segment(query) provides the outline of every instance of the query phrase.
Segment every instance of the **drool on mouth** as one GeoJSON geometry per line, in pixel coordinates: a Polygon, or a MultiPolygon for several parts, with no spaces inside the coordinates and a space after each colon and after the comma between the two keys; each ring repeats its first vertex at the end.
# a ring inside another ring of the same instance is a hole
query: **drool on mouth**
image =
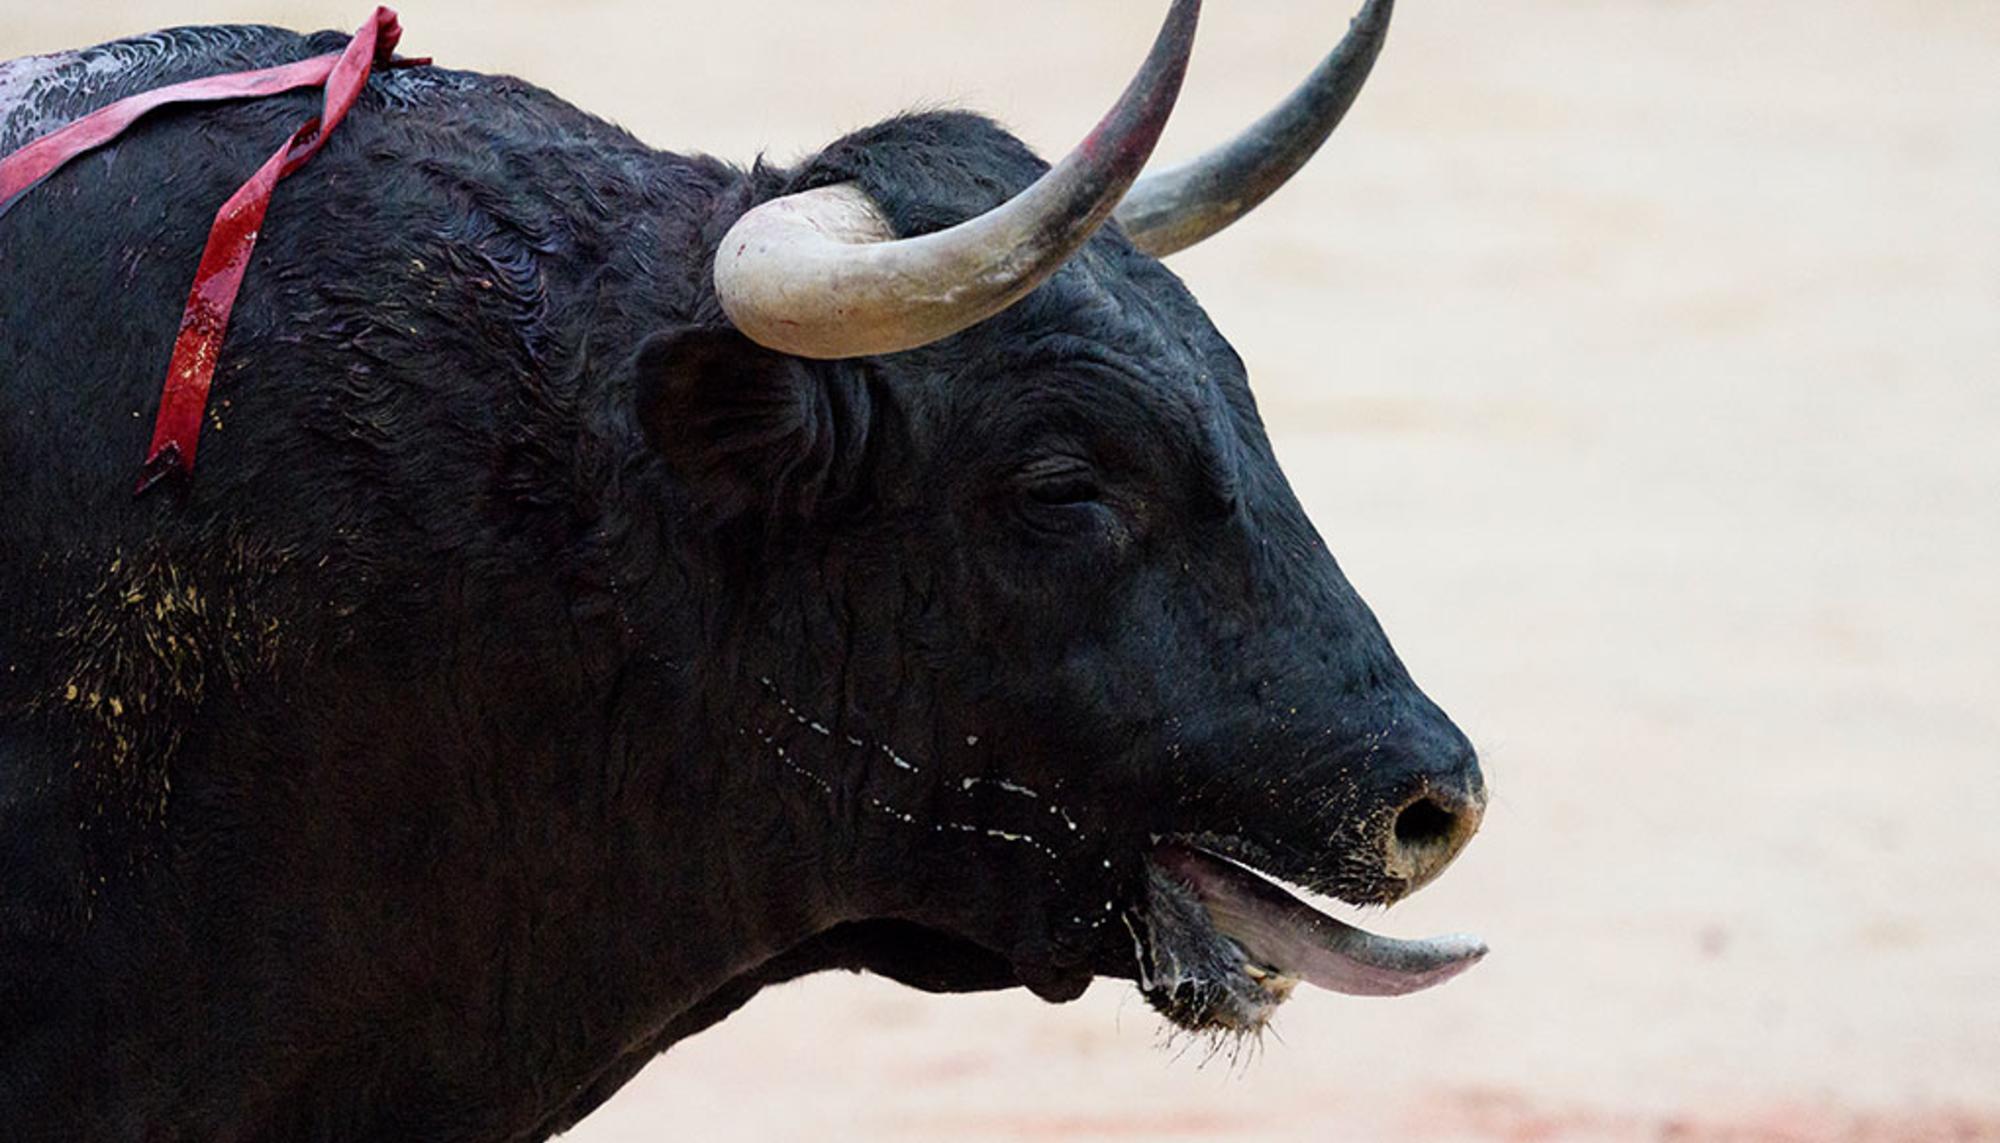
{"type": "Polygon", "coordinates": [[[1320,912],[1258,872],[1222,856],[1188,846],[1167,843],[1149,854],[1149,883],[1143,935],[1134,927],[1142,990],[1167,1017],[1187,1028],[1254,1032],[1301,982],[1351,996],[1398,996],[1436,986],[1468,970],[1488,953],[1484,941],[1461,933],[1412,941],[1377,935],[1320,912]]]}

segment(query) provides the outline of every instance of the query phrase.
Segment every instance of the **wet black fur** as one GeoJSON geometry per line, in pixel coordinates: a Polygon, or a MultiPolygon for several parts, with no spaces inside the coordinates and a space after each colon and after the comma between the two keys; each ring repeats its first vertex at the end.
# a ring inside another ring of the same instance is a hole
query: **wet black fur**
{"type": "MultiPolygon", "coordinates": [[[[819,365],[756,350],[726,328],[709,283],[715,242],[750,204],[809,186],[857,180],[907,235],[977,214],[1035,178],[1043,163],[987,119],[949,112],[894,118],[783,170],[662,153],[520,81],[423,68],[380,75],[322,155],[279,189],[230,331],[195,478],[131,496],[187,283],[214,208],[314,107],[308,94],[163,114],[35,189],[0,221],[0,876],[0,1118],[10,1139],[538,1139],[577,1120],[663,1048],[726,1015],[767,983],[827,968],[866,969],[937,991],[1027,986],[1050,1000],[1138,968],[1120,911],[1144,907],[1145,853],[1155,836],[1188,835],[1354,901],[1394,896],[1374,857],[1390,808],[1427,783],[1478,781],[1466,741],[1415,687],[1298,507],[1272,457],[1237,358],[1173,275],[1108,229],[1050,283],[1006,314],[938,345],[886,359],[819,365]]],[[[295,59],[342,42],[263,29],[201,29],[92,50],[138,64],[108,81],[74,62],[37,107],[63,116],[175,79],[295,59]]]]}

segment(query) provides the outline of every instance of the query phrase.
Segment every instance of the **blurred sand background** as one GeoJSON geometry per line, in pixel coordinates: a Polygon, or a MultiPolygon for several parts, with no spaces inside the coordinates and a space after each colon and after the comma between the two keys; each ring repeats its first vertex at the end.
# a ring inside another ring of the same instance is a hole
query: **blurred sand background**
{"type": "MultiPolygon", "coordinates": [[[[1253,219],[1174,262],[1245,357],[1294,484],[1420,680],[1483,747],[1496,799],[1483,835],[1442,883],[1367,924],[1399,934],[1473,928],[1496,947],[1482,968],[1439,992],[1392,1002],[1300,995],[1252,1060],[1159,1050],[1160,1025],[1129,987],[1106,982],[1063,1009],[1017,994],[940,999],[863,978],[819,978],[777,990],[658,1062],[569,1139],[1023,1139],[2000,1140],[2000,348],[2000,4],[1992,0],[1409,0],[1370,89],[1322,159],[1253,219]]],[[[1097,0],[409,2],[405,51],[529,78],[667,148],[792,157],[901,107],[952,102],[994,113],[1048,153],[1069,147],[1111,101],[1148,43],[1162,5],[1097,0]]],[[[1225,136],[1286,91],[1345,28],[1354,0],[1211,3],[1191,79],[1161,155],[1177,159],[1225,136]]],[[[367,4],[260,0],[0,3],[0,57],[80,45],[165,24],[239,20],[349,29],[367,4]]]]}

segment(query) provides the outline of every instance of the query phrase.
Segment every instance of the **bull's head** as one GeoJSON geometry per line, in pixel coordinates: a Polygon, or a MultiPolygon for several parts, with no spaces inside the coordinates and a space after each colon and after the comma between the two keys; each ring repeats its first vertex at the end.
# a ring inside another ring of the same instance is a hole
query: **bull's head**
{"type": "Polygon", "coordinates": [[[1452,976],[1484,952],[1464,937],[1409,943],[1374,937],[1316,913],[1254,870],[1356,903],[1390,903],[1434,878],[1477,828],[1486,795],[1471,746],[1412,681],[1298,505],[1274,457],[1238,357],[1158,257],[1209,236],[1273,192],[1322,142],[1357,93],[1384,39],[1391,0],[1372,0],[1340,47],[1290,100],[1236,141],[1179,170],[1137,179],[1176,97],[1194,34],[1197,0],[1177,0],[1145,67],[1095,133],[1052,169],[991,123],[966,115],[914,115],[850,136],[792,171],[759,170],[718,229],[711,319],[654,340],[638,361],[649,432],[688,486],[713,545],[730,694],[710,701],[717,732],[816,852],[795,877],[816,911],[824,962],[867,967],[928,988],[1026,986],[1051,999],[1076,995],[1094,974],[1135,977],[1158,1008],[1188,1028],[1254,1029],[1298,979],[1357,993],[1403,992],[1452,976]]]}

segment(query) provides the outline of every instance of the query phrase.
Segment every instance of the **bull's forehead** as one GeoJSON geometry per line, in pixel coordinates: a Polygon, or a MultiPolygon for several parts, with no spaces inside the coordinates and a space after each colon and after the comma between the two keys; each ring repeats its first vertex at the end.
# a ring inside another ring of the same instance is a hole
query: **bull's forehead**
{"type": "Polygon", "coordinates": [[[1201,481],[1223,499],[1234,499],[1244,465],[1257,465],[1263,452],[1240,360],[1175,277],[1120,241],[1107,251],[1089,251],[1020,305],[962,336],[914,354],[927,360],[920,372],[938,383],[917,399],[922,435],[956,455],[957,443],[975,439],[985,451],[1033,445],[1051,432],[1108,461],[1152,457],[1140,464],[1201,481]]]}
{"type": "Polygon", "coordinates": [[[1236,366],[1233,353],[1185,285],[1160,262],[1136,251],[1121,236],[1102,232],[1050,283],[1061,323],[1080,336],[1092,338],[1129,355],[1139,367],[1153,375],[1154,385],[1188,390],[1190,396],[1214,391],[1218,385],[1237,378],[1217,376],[1218,365],[1236,366]]]}
{"type": "Polygon", "coordinates": [[[1039,327],[1052,330],[1073,359],[1101,367],[1098,393],[1108,387],[1170,425],[1203,435],[1214,448],[1241,438],[1239,417],[1252,409],[1242,363],[1182,282],[1160,263],[1131,249],[1122,239],[1107,235],[1090,245],[1048,288],[1041,312],[1024,315],[1039,327]]]}

